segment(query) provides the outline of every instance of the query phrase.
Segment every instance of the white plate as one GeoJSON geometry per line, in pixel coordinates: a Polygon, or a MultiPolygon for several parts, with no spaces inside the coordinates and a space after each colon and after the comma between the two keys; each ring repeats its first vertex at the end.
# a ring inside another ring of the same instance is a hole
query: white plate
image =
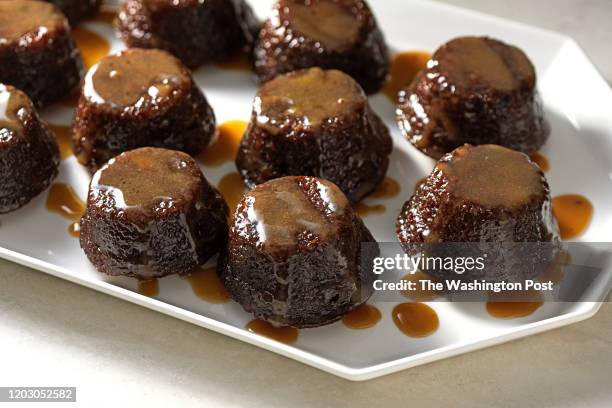
{"type": "MultiPolygon", "coordinates": [[[[390,314],[393,303],[377,303],[383,314],[383,320],[372,329],[357,331],[348,329],[340,323],[321,328],[302,330],[296,344],[289,346],[250,333],[243,328],[251,318],[238,304],[211,305],[197,298],[186,281],[173,276],[160,280],[160,295],[155,299],[136,294],[136,282],[129,279],[110,279],[95,272],[80,249],[78,241],[67,234],[67,220],[46,210],[44,206],[47,193],[43,193],[24,208],[1,218],[0,237],[0,256],[5,258],[190,322],[275,352],[351,380],[365,380],[414,366],[569,324],[592,316],[599,307],[598,303],[548,303],[531,316],[510,321],[495,320],[487,315],[482,304],[455,304],[439,302],[431,304],[440,317],[440,329],[430,337],[419,339],[407,338],[394,326],[390,314]]],[[[394,50],[432,50],[452,37],[469,34],[492,36],[522,47],[536,65],[547,116],[552,126],[552,136],[542,151],[551,161],[551,169],[547,174],[553,194],[578,193],[587,196],[594,203],[595,213],[590,227],[580,240],[587,242],[610,242],[612,235],[612,92],[574,41],[560,35],[524,25],[431,2],[400,0],[370,0],[389,43],[394,50]]],[[[365,221],[379,241],[394,241],[394,221],[402,204],[410,195],[416,182],[430,171],[434,162],[418,152],[402,139],[393,118],[394,107],[382,94],[371,97],[372,106],[386,121],[393,133],[395,149],[389,175],[402,183],[402,194],[394,199],[365,201],[384,204],[387,208],[386,214],[366,217],[365,221]]],[[[217,115],[218,122],[234,119],[248,120],[256,86],[247,72],[226,71],[210,66],[195,71],[195,78],[204,90],[217,115]]],[[[58,181],[68,183],[84,198],[88,187],[89,175],[71,156],[62,162],[58,181]]],[[[71,109],[56,107],[43,112],[43,117],[55,124],[69,124],[72,116],[71,109]]],[[[113,51],[122,48],[109,26],[102,23],[86,23],[87,27],[113,40],[113,51]]],[[[222,176],[235,170],[232,162],[221,167],[204,169],[207,178],[215,184],[222,176]]],[[[259,16],[265,15],[271,2],[258,0],[254,5],[259,16]]]]}

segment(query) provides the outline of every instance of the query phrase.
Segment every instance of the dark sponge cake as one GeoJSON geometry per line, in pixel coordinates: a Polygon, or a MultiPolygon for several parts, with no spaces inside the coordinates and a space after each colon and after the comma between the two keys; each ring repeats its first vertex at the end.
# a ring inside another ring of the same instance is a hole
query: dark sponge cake
{"type": "Polygon", "coordinates": [[[204,263],[221,249],[226,244],[228,207],[216,189],[210,185],[193,159],[184,153],[165,149],[145,147],[124,153],[111,160],[94,175],[89,189],[86,212],[80,223],[80,244],[89,259],[99,271],[111,275],[120,275],[144,279],[149,279],[172,274],[187,274],[195,267],[204,263]]]}
{"type": "Polygon", "coordinates": [[[9,1],[0,1],[0,82],[14,86],[27,94],[37,107],[45,106],[69,95],[79,84],[82,76],[83,66],[80,53],[71,36],[70,26],[61,11],[51,4],[39,1],[27,0],[13,0],[9,1]]]}
{"type": "Polygon", "coordinates": [[[98,11],[102,3],[102,0],[45,0],[54,4],[61,9],[68,19],[71,25],[74,25],[83,20],[94,16],[98,11]]]}
{"type": "Polygon", "coordinates": [[[129,49],[104,58],[88,72],[82,89],[72,130],[74,151],[80,163],[94,171],[111,158],[125,151],[145,146],[160,147],[183,151],[194,156],[207,146],[215,132],[215,116],[203,93],[194,81],[189,70],[176,58],[162,50],[129,49]]]}
{"type": "Polygon", "coordinates": [[[279,0],[274,6],[271,17],[265,22],[260,33],[254,50],[256,74],[263,83],[280,74],[315,66],[327,69],[338,69],[353,77],[364,89],[367,93],[377,92],[385,81],[389,67],[389,54],[383,35],[369,6],[362,0],[279,0]]]}
{"type": "Polygon", "coordinates": [[[259,185],[245,195],[239,203],[232,222],[228,248],[218,267],[218,273],[233,299],[242,305],[246,311],[276,326],[311,327],[325,325],[340,319],[343,315],[367,300],[371,294],[374,277],[371,266],[373,258],[378,255],[378,245],[342,192],[332,182],[312,177],[283,177],[259,185]]]}
{"type": "Polygon", "coordinates": [[[116,26],[120,38],[130,47],[165,49],[181,59],[186,65],[193,68],[205,63],[223,61],[244,47],[251,47],[258,28],[258,24],[248,4],[243,0],[126,0],[120,7],[116,26]]]}
{"type": "MultiPolygon", "coordinates": [[[[397,220],[397,234],[400,242],[408,254],[416,248],[435,249],[445,249],[441,243],[469,243],[461,249],[476,249],[471,243],[482,243],[509,244],[509,253],[498,253],[508,259],[517,259],[522,266],[529,263],[516,254],[530,252],[547,256],[559,240],[558,225],[553,216],[549,186],[541,169],[524,154],[498,145],[483,145],[477,146],[465,145],[442,157],[432,172],[403,207],[397,220]],[[511,248],[516,243],[527,243],[522,247],[511,248]],[[538,247],[532,243],[546,243],[538,247]]],[[[531,274],[532,270],[523,270],[519,267],[512,271],[504,270],[504,265],[499,265],[499,269],[492,268],[485,271],[483,276],[465,275],[469,277],[505,279],[513,276],[531,274]]],[[[488,245],[488,248],[502,248],[488,245]]],[[[452,244],[446,249],[452,250],[452,244]]]]}
{"type": "Polygon", "coordinates": [[[28,203],[32,199],[46,189],[57,175],[59,163],[59,153],[58,146],[53,135],[44,123],[40,120],[33,104],[26,94],[11,86],[0,84],[0,175],[0,215],[17,209],[28,203]]]}
{"type": "Polygon", "coordinates": [[[426,68],[418,74],[412,83],[400,92],[397,110],[397,118],[401,131],[412,144],[424,153],[436,159],[464,144],[497,144],[532,155],[545,143],[549,134],[549,128],[544,118],[536,87],[536,72],[528,57],[518,48],[488,37],[459,37],[443,45],[434,53],[426,68]]]}
{"type": "Polygon", "coordinates": [[[357,82],[339,70],[323,70],[316,67],[282,75],[264,84],[256,95],[249,126],[241,142],[236,163],[247,185],[251,187],[277,177],[293,175],[314,176],[328,179],[337,185],[347,196],[351,202],[356,202],[374,190],[384,178],[388,167],[392,144],[388,128],[371,108],[365,94],[357,82]]]}

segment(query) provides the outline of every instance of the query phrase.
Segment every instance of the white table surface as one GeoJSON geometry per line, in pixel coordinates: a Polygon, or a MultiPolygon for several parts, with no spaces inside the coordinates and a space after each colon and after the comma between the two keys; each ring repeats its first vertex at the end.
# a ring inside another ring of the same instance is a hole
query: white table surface
{"type": "MultiPolygon", "coordinates": [[[[362,383],[351,383],[298,363],[206,330],[17,265],[0,260],[0,385],[76,386],[79,406],[163,406],[170,407],[203,406],[329,406],[374,407],[412,406],[481,407],[499,406],[612,407],[612,304],[605,304],[595,317],[579,324],[362,383]]],[[[612,83],[612,0],[512,0],[445,0],[452,3],[555,30],[574,37],[582,46],[608,81],[612,83]]]]}

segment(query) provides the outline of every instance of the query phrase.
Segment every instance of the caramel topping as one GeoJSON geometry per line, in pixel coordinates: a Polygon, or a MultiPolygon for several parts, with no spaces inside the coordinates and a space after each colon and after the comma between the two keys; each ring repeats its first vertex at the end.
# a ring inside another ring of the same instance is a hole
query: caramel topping
{"type": "Polygon", "coordinates": [[[550,168],[550,164],[548,159],[547,158],[547,157],[540,153],[536,152],[530,156],[531,160],[535,162],[540,167],[543,172],[547,172],[550,168]]]}
{"type": "Polygon", "coordinates": [[[257,94],[254,104],[254,112],[257,116],[258,123],[273,129],[281,127],[294,121],[298,121],[305,127],[315,127],[319,126],[328,119],[343,116],[348,112],[352,112],[363,106],[367,101],[364,92],[354,80],[340,71],[334,70],[323,70],[319,68],[312,68],[277,77],[266,83],[257,94]]]}
{"type": "Polygon", "coordinates": [[[23,130],[22,117],[26,115],[34,110],[32,103],[26,94],[10,86],[6,86],[0,83],[0,142],[7,140],[7,136],[5,133],[4,129],[8,129],[14,132],[23,130]]]}
{"type": "Polygon", "coordinates": [[[501,319],[511,319],[525,317],[532,314],[544,304],[541,293],[534,290],[529,290],[525,291],[514,291],[497,293],[490,295],[495,300],[489,300],[486,304],[487,312],[492,316],[501,319]],[[504,300],[506,298],[509,300],[504,300]]]}
{"type": "Polygon", "coordinates": [[[72,155],[73,155],[71,136],[71,130],[69,126],[60,125],[52,124],[48,124],[48,127],[54,134],[59,147],[60,153],[60,157],[62,160],[72,155]]]}
{"type": "Polygon", "coordinates": [[[161,201],[177,201],[189,194],[192,186],[200,181],[194,170],[196,165],[188,155],[180,152],[155,148],[141,148],[123,154],[111,160],[95,174],[92,180],[92,188],[110,189],[118,207],[149,206],[154,205],[161,201]]]}
{"type": "Polygon", "coordinates": [[[409,85],[420,71],[426,68],[427,63],[431,57],[430,52],[418,51],[407,51],[394,55],[390,62],[389,77],[384,86],[383,91],[386,95],[393,103],[397,102],[399,93],[401,89],[409,85]]]}
{"type": "Polygon", "coordinates": [[[64,16],[51,4],[39,1],[21,0],[13,0],[11,1],[0,1],[0,44],[6,43],[10,43],[17,40],[28,33],[33,33],[37,35],[41,35],[58,26],[64,26],[65,22],[64,16]]]}
{"type": "Polygon", "coordinates": [[[184,278],[190,283],[190,284],[195,295],[201,299],[214,304],[220,304],[230,302],[230,296],[217,274],[215,266],[211,268],[198,268],[184,278]]]}
{"type": "Polygon", "coordinates": [[[401,192],[401,187],[399,183],[394,179],[390,177],[385,177],[382,182],[378,185],[376,189],[370,196],[371,198],[388,199],[395,197],[401,192]]]}
{"type": "Polygon", "coordinates": [[[171,97],[174,91],[190,80],[179,61],[166,52],[158,50],[130,49],[104,58],[88,72],[85,81],[84,94],[93,101],[99,103],[109,103],[115,106],[128,107],[142,103],[146,100],[156,103],[163,99],[171,97]]]}
{"type": "Polygon", "coordinates": [[[138,292],[144,296],[153,297],[159,295],[159,283],[158,279],[151,279],[149,280],[139,280],[138,285],[138,292]]]}
{"type": "Polygon", "coordinates": [[[286,14],[286,18],[290,21],[290,27],[296,32],[321,43],[322,47],[332,51],[340,51],[349,47],[357,40],[361,24],[358,18],[342,7],[335,2],[327,0],[311,1],[308,5],[297,2],[289,2],[282,12],[286,14]]]}
{"type": "Polygon", "coordinates": [[[362,217],[365,217],[374,214],[384,214],[386,210],[386,206],[379,204],[369,205],[362,201],[353,205],[354,210],[362,217]]]}
{"type": "Polygon", "coordinates": [[[236,207],[246,190],[243,180],[239,173],[233,172],[225,175],[221,178],[217,186],[218,190],[225,200],[229,208],[230,214],[230,218],[234,214],[236,207]]]}
{"type": "Polygon", "coordinates": [[[86,208],[86,204],[69,185],[62,183],[53,183],[50,188],[47,197],[46,206],[47,210],[62,216],[70,220],[79,221],[86,208]]]}
{"type": "Polygon", "coordinates": [[[102,36],[95,32],[82,27],[75,27],[72,31],[72,35],[78,48],[79,48],[85,68],[88,69],[92,67],[108,54],[111,48],[110,42],[102,36]]]}
{"type": "Polygon", "coordinates": [[[246,328],[249,332],[264,336],[277,341],[288,344],[293,343],[298,340],[298,330],[292,327],[276,327],[269,323],[258,319],[250,321],[246,326],[246,328]]]}
{"type": "Polygon", "coordinates": [[[535,75],[533,66],[522,51],[515,47],[494,42],[486,37],[462,37],[449,42],[444,48],[444,53],[436,52],[433,57],[434,63],[439,65],[442,72],[448,76],[448,81],[454,85],[468,88],[480,83],[491,88],[503,91],[515,90],[521,81],[535,75]]]}
{"type": "Polygon", "coordinates": [[[227,162],[235,160],[240,144],[242,137],[248,126],[247,122],[240,120],[233,120],[222,123],[217,127],[218,134],[216,139],[198,155],[198,159],[205,165],[214,167],[219,166],[227,162]]]}
{"type": "Polygon", "coordinates": [[[314,182],[315,191],[299,183],[300,178],[292,177],[284,177],[259,185],[245,196],[242,201],[246,215],[257,231],[259,242],[268,246],[280,247],[293,246],[298,242],[299,236],[306,234],[314,234],[323,240],[335,233],[336,226],[328,221],[327,211],[334,215],[341,215],[348,204],[346,197],[336,186],[329,182],[321,179],[308,178],[314,182]]]}
{"type": "Polygon", "coordinates": [[[375,326],[381,319],[381,313],[379,309],[374,306],[366,304],[362,304],[343,316],[342,321],[348,327],[354,329],[366,329],[375,326]]]}
{"type": "Polygon", "coordinates": [[[437,314],[434,309],[423,303],[402,303],[395,306],[392,312],[392,316],[395,323],[399,330],[403,332],[407,336],[419,338],[428,336],[434,333],[439,328],[439,319],[437,314]]]}
{"type": "Polygon", "coordinates": [[[592,203],[586,197],[575,194],[568,194],[559,196],[553,198],[552,203],[553,213],[558,222],[560,233],[562,239],[571,239],[579,236],[587,229],[591,221],[594,211],[592,203]]]}
{"type": "Polygon", "coordinates": [[[527,155],[496,145],[481,145],[479,146],[464,146],[455,150],[452,160],[448,162],[441,162],[436,165],[449,180],[449,189],[452,195],[484,207],[494,208],[499,206],[510,207],[517,207],[527,204],[535,197],[546,195],[543,185],[543,177],[538,167],[527,159],[527,155]]]}

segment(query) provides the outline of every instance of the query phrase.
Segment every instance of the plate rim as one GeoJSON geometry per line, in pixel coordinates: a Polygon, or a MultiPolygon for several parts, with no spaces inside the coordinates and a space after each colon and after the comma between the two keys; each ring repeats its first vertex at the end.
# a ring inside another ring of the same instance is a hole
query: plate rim
{"type": "MultiPolygon", "coordinates": [[[[306,351],[255,334],[223,322],[156,299],[151,298],[110,283],[74,274],[63,268],[53,264],[8,248],[0,247],[0,258],[68,281],[111,296],[216,332],[275,353],[350,381],[365,381],[421,365],[515,340],[589,319],[601,309],[602,302],[575,302],[581,305],[580,309],[554,317],[518,326],[515,331],[498,335],[478,341],[467,341],[370,366],[359,368],[353,368],[306,351]]],[[[585,60],[603,85],[608,96],[612,99],[612,89],[601,73],[576,40],[571,37],[555,31],[456,5],[429,0],[428,7],[443,9],[481,19],[506,25],[518,30],[529,30],[559,41],[561,47],[569,45],[578,52],[577,57],[585,60]]],[[[104,0],[104,7],[117,8],[117,0],[104,0]]]]}

